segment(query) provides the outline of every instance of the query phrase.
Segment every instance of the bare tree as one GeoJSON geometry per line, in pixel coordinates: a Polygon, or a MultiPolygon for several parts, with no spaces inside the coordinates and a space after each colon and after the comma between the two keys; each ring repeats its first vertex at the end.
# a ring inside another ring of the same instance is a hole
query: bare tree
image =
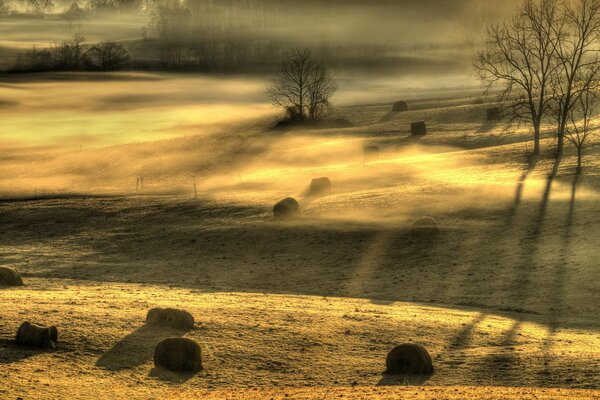
{"type": "Polygon", "coordinates": [[[0,16],[5,16],[9,14],[10,12],[10,8],[8,4],[7,5],[5,0],[0,0],[0,16]]]}
{"type": "Polygon", "coordinates": [[[566,136],[577,150],[577,164],[576,171],[579,175],[582,171],[582,166],[583,150],[590,135],[594,134],[599,130],[600,126],[592,124],[592,119],[597,115],[600,104],[600,99],[597,92],[593,90],[598,86],[598,81],[594,81],[594,89],[589,87],[579,95],[576,102],[569,112],[569,121],[566,126],[566,136]]]}
{"type": "Polygon", "coordinates": [[[87,68],[91,70],[112,71],[120,69],[129,61],[130,57],[128,52],[122,44],[110,41],[106,41],[97,44],[91,47],[84,55],[84,62],[87,68]]]}
{"type": "Polygon", "coordinates": [[[84,17],[85,13],[83,9],[79,5],[77,2],[73,2],[69,8],[63,13],[63,17],[69,24],[69,29],[72,33],[74,25],[80,25],[84,17]]]}
{"type": "Polygon", "coordinates": [[[533,129],[534,141],[534,155],[540,152],[540,135],[542,122],[549,107],[552,96],[550,89],[551,78],[558,67],[555,56],[557,44],[554,26],[558,23],[560,6],[557,0],[525,0],[513,17],[506,22],[488,27],[486,49],[479,54],[478,61],[475,66],[481,79],[486,84],[486,93],[500,89],[500,101],[504,104],[503,113],[513,122],[530,124],[533,129]]]}
{"type": "Polygon", "coordinates": [[[313,58],[309,49],[296,49],[281,62],[279,73],[267,90],[269,96],[273,104],[286,110],[290,119],[302,121],[307,119],[316,120],[324,116],[330,108],[330,101],[336,89],[335,83],[327,67],[321,62],[313,58]]]}
{"type": "Polygon", "coordinates": [[[149,26],[151,35],[159,40],[158,53],[162,67],[175,68],[183,66],[187,60],[187,45],[191,36],[190,26],[192,14],[190,9],[177,0],[167,0],[158,4],[151,15],[151,20],[149,26]]]}
{"type": "Polygon", "coordinates": [[[600,0],[577,0],[564,3],[560,22],[553,27],[557,45],[555,55],[559,67],[553,72],[552,89],[554,96],[554,102],[552,110],[557,124],[557,161],[562,157],[564,145],[564,139],[569,121],[573,115],[575,107],[581,107],[582,101],[581,96],[588,96],[600,73],[600,61],[597,44],[600,37],[600,0]]]}
{"type": "Polygon", "coordinates": [[[308,86],[308,96],[309,100],[308,115],[309,119],[314,120],[318,120],[331,111],[331,107],[330,100],[334,94],[337,88],[334,80],[329,70],[320,62],[316,62],[313,70],[309,77],[308,86]]]}
{"type": "Polygon", "coordinates": [[[27,4],[28,4],[32,12],[35,14],[44,16],[47,12],[51,11],[54,6],[54,4],[52,0],[27,0],[27,4]]]}

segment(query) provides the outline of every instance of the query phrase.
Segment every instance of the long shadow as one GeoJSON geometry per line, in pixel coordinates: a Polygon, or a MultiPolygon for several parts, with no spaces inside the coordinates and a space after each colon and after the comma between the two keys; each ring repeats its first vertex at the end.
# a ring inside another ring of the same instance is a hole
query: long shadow
{"type": "Polygon", "coordinates": [[[15,363],[28,358],[44,353],[44,351],[16,345],[16,343],[12,340],[4,339],[0,339],[0,365],[6,364],[10,364],[15,363]]]}
{"type": "Polygon", "coordinates": [[[546,183],[542,198],[535,222],[532,231],[535,236],[539,236],[541,232],[543,221],[546,215],[547,210],[553,183],[557,175],[559,169],[560,163],[560,159],[557,159],[554,164],[552,170],[546,179],[546,183]]]}
{"type": "Polygon", "coordinates": [[[378,123],[383,123],[388,122],[394,118],[394,117],[400,113],[396,112],[393,112],[391,111],[387,113],[379,119],[378,123]]]}
{"type": "Polygon", "coordinates": [[[144,364],[153,358],[154,347],[161,341],[169,337],[182,336],[186,331],[175,329],[143,325],[122,339],[100,357],[95,365],[111,371],[119,371],[134,368],[144,364]]]}
{"type": "Polygon", "coordinates": [[[473,333],[478,325],[486,318],[487,314],[485,313],[479,313],[471,322],[463,327],[454,337],[450,342],[448,346],[448,350],[453,350],[464,349],[468,344],[472,337],[473,333]]]}
{"type": "Polygon", "coordinates": [[[580,177],[580,174],[575,174],[572,184],[569,205],[564,234],[562,240],[562,247],[555,268],[554,278],[551,289],[549,303],[550,307],[549,311],[548,332],[547,337],[543,340],[541,351],[542,355],[543,367],[540,373],[540,383],[543,384],[551,380],[552,373],[550,364],[553,359],[551,351],[556,334],[560,326],[560,321],[564,312],[564,306],[565,284],[567,277],[567,270],[569,263],[569,259],[572,236],[571,233],[575,217],[575,213],[576,193],[580,177]]]}
{"type": "Polygon", "coordinates": [[[523,172],[519,178],[515,194],[515,198],[513,204],[513,214],[515,214],[518,208],[521,203],[524,186],[526,180],[535,168],[538,162],[538,157],[533,155],[528,158],[527,164],[527,168],[523,172]]]}

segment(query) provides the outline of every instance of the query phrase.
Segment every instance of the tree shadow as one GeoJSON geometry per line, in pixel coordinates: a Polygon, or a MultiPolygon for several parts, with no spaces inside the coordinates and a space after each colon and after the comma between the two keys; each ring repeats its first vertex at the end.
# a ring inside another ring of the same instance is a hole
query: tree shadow
{"type": "Polygon", "coordinates": [[[398,113],[399,112],[395,112],[389,111],[391,112],[388,112],[383,116],[379,119],[378,123],[383,123],[388,122],[394,118],[398,113]]]}
{"type": "Polygon", "coordinates": [[[519,178],[515,194],[515,198],[513,204],[513,210],[512,214],[515,215],[516,211],[521,203],[524,186],[526,180],[535,168],[537,164],[538,160],[537,156],[532,155],[528,157],[527,164],[527,168],[523,172],[519,178]]]}
{"type": "Polygon", "coordinates": [[[564,234],[563,234],[561,250],[555,268],[554,277],[550,294],[549,309],[548,333],[542,344],[541,352],[542,354],[543,367],[539,374],[540,384],[545,384],[551,382],[552,372],[550,363],[553,359],[551,352],[553,345],[553,341],[560,326],[560,322],[564,312],[564,305],[565,285],[567,278],[567,269],[570,257],[571,238],[571,232],[575,216],[575,211],[576,193],[580,177],[577,173],[573,179],[569,203],[569,207],[564,234]]]}
{"type": "Polygon", "coordinates": [[[552,170],[549,174],[546,180],[546,184],[544,190],[537,216],[534,222],[533,229],[532,233],[537,237],[541,232],[543,221],[546,215],[547,210],[551,192],[553,184],[558,172],[560,164],[560,159],[557,159],[554,164],[552,170]]]}
{"type": "Polygon", "coordinates": [[[474,331],[477,326],[486,318],[487,314],[485,313],[479,313],[470,323],[465,325],[454,337],[448,345],[448,349],[451,350],[464,349],[468,344],[472,337],[474,331]]]}
{"type": "Polygon", "coordinates": [[[486,133],[490,131],[497,126],[497,123],[494,121],[487,121],[481,125],[477,130],[476,133],[486,133]]]}
{"type": "Polygon", "coordinates": [[[134,368],[144,364],[153,358],[154,350],[155,346],[161,341],[167,338],[176,336],[177,337],[183,336],[185,330],[153,326],[143,325],[122,339],[100,357],[95,365],[111,371],[119,371],[134,368]]]}

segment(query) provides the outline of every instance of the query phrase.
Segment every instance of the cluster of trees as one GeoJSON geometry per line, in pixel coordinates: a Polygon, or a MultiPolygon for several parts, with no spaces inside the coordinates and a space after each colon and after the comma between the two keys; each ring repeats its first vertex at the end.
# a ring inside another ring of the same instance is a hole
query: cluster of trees
{"type": "Polygon", "coordinates": [[[281,62],[280,70],[277,76],[267,90],[268,95],[275,106],[285,109],[287,114],[286,121],[291,122],[316,121],[327,115],[331,109],[330,100],[336,90],[335,82],[328,68],[320,61],[314,58],[309,49],[296,49],[281,62]]]}
{"type": "Polygon", "coordinates": [[[6,0],[0,0],[0,16],[5,16],[18,10],[27,10],[31,15],[44,16],[51,12],[61,12],[72,15],[76,13],[81,14],[88,12],[123,12],[121,13],[140,11],[154,7],[160,0],[14,0],[10,1],[6,0]]]}
{"type": "Polygon", "coordinates": [[[74,35],[72,39],[56,44],[44,49],[38,49],[34,47],[31,51],[19,56],[15,70],[22,72],[72,71],[90,70],[101,71],[113,71],[121,69],[127,65],[130,57],[126,49],[122,44],[110,41],[101,42],[90,46],[84,46],[85,39],[79,35],[74,35]]]}
{"type": "Polygon", "coordinates": [[[187,68],[212,69],[230,67],[239,68],[244,65],[262,63],[275,63],[281,54],[273,55],[275,45],[270,41],[261,40],[261,30],[274,25],[272,10],[267,7],[267,2],[240,0],[223,0],[218,2],[198,0],[163,0],[154,3],[148,25],[144,32],[145,39],[155,39],[158,43],[157,51],[162,68],[176,69],[187,68]]]}
{"type": "Polygon", "coordinates": [[[556,127],[556,158],[559,163],[563,153],[566,138],[576,147],[578,157],[577,172],[581,172],[583,149],[589,136],[599,128],[592,122],[598,111],[600,84],[600,56],[598,52],[600,41],[600,0],[525,0],[511,19],[503,23],[489,27],[486,50],[480,53],[477,66],[481,78],[487,85],[488,89],[499,89],[505,114],[512,121],[529,124],[533,129],[534,154],[539,154],[541,129],[545,122],[553,122],[556,127]]]}

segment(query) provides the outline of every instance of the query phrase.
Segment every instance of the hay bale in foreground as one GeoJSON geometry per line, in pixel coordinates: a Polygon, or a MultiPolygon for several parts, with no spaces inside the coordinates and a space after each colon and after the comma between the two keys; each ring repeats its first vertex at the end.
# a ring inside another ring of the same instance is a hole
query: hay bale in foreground
{"type": "Polygon", "coordinates": [[[427,134],[427,130],[426,123],[423,121],[417,121],[419,122],[415,122],[411,123],[411,135],[416,136],[423,136],[427,134]]]}
{"type": "Polygon", "coordinates": [[[404,112],[408,111],[408,104],[404,101],[398,101],[394,103],[393,102],[392,111],[393,112],[404,112]]]}
{"type": "Polygon", "coordinates": [[[58,331],[55,326],[45,327],[40,326],[27,322],[22,323],[17,332],[16,339],[16,343],[23,346],[27,346],[37,348],[55,348],[58,341],[58,331]]]}
{"type": "Polygon", "coordinates": [[[153,308],[148,311],[146,321],[147,325],[169,327],[177,329],[193,329],[195,322],[194,317],[188,311],[171,308],[153,308]]]}
{"type": "Polygon", "coordinates": [[[276,203],[273,209],[273,214],[276,219],[287,219],[296,217],[300,215],[300,210],[298,202],[292,198],[286,198],[276,203]]]}
{"type": "Polygon", "coordinates": [[[371,146],[365,146],[363,149],[364,162],[368,162],[378,160],[380,154],[379,147],[374,145],[369,145],[371,146]]]}
{"type": "Polygon", "coordinates": [[[330,192],[332,187],[330,179],[326,177],[322,177],[320,178],[316,178],[311,181],[309,194],[312,196],[322,195],[326,194],[330,192]]]}
{"type": "Polygon", "coordinates": [[[426,375],[433,374],[434,370],[430,355],[424,347],[416,344],[408,343],[397,346],[388,353],[386,360],[386,373],[395,374],[426,375]]]}
{"type": "Polygon", "coordinates": [[[202,354],[200,345],[196,341],[186,338],[167,338],[162,341],[155,347],[154,358],[154,362],[155,366],[164,368],[172,371],[183,372],[196,372],[202,370],[202,354]]]}
{"type": "Polygon", "coordinates": [[[414,221],[412,225],[411,232],[414,235],[430,235],[439,233],[439,229],[438,229],[436,220],[432,217],[428,216],[423,216],[414,221]]]}
{"type": "Polygon", "coordinates": [[[22,286],[23,282],[21,277],[19,273],[13,269],[8,267],[0,267],[0,286],[22,286]]]}
{"type": "Polygon", "coordinates": [[[501,119],[502,115],[502,111],[500,107],[491,107],[493,108],[488,108],[486,111],[486,117],[488,121],[495,121],[501,119]]]}

